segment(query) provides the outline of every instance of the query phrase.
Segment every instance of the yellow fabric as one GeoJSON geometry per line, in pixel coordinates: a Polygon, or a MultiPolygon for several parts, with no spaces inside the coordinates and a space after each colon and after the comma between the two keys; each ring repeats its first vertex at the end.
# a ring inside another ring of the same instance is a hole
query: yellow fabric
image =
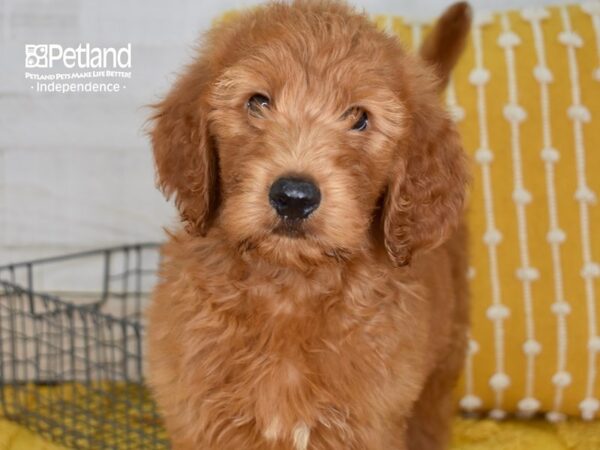
{"type": "MultiPolygon", "coordinates": [[[[542,421],[520,422],[515,421],[502,423],[487,420],[475,421],[463,419],[456,419],[454,425],[454,436],[451,450],[597,450],[600,446],[600,423],[583,423],[579,421],[572,421],[557,425],[553,425],[542,421]]],[[[65,447],[47,441],[15,423],[0,419],[0,450],[65,450],[65,447]]]]}
{"type": "MultiPolygon", "coordinates": [[[[541,402],[539,410],[580,414],[580,404],[587,396],[597,400],[599,394],[600,372],[597,357],[588,353],[588,345],[600,318],[600,306],[594,312],[588,309],[600,299],[600,210],[597,200],[600,189],[600,4],[592,3],[567,6],[566,14],[575,35],[574,49],[581,104],[587,108],[590,120],[582,121],[583,176],[595,200],[583,206],[574,196],[583,181],[576,168],[575,123],[566,112],[574,101],[576,87],[570,78],[569,47],[558,37],[565,31],[564,12],[558,7],[489,15],[476,15],[475,26],[480,33],[484,68],[489,71],[489,81],[483,85],[483,100],[472,77],[477,64],[474,44],[478,38],[477,32],[472,33],[467,49],[454,74],[454,90],[457,105],[464,110],[464,118],[458,122],[466,149],[473,158],[474,181],[470,202],[469,223],[472,235],[472,336],[476,352],[471,356],[470,385],[463,380],[458,397],[468,394],[483,402],[480,409],[514,412],[520,400],[530,396],[541,402]],[[546,237],[550,229],[547,171],[540,152],[544,147],[541,96],[542,83],[534,77],[534,68],[540,64],[531,17],[539,19],[546,64],[554,80],[547,84],[550,137],[560,159],[553,164],[558,224],[565,234],[564,242],[558,245],[565,300],[572,311],[566,317],[565,368],[572,380],[556,403],[557,395],[552,379],[558,368],[558,347],[560,343],[557,319],[551,308],[560,295],[555,288],[556,269],[553,263],[551,246],[546,237]],[[499,301],[508,308],[509,315],[503,322],[504,336],[495,334],[494,322],[486,316],[493,301],[493,270],[489,247],[483,236],[491,227],[486,210],[484,170],[477,157],[482,144],[481,125],[487,125],[492,160],[489,164],[491,195],[490,207],[496,227],[503,237],[496,247],[499,301]],[[516,202],[513,198],[516,176],[513,138],[520,148],[523,186],[530,194],[532,200],[523,207],[529,265],[537,271],[538,278],[530,282],[532,314],[525,314],[524,283],[517,276],[517,269],[524,267],[516,202]],[[500,38],[508,29],[518,38],[513,47],[517,104],[523,108],[527,118],[518,124],[517,137],[503,109],[509,100],[508,58],[500,38]],[[527,360],[522,347],[527,339],[527,319],[533,324],[532,337],[539,343],[540,353],[533,360],[529,393],[526,386],[527,360]],[[509,376],[510,385],[498,400],[489,384],[494,373],[503,371],[509,376]],[[581,273],[585,262],[589,262],[588,267],[592,277],[587,287],[581,273]],[[481,99],[485,102],[484,124],[478,117],[481,99]],[[589,243],[584,243],[582,232],[590,234],[589,243]],[[506,369],[498,366],[499,359],[506,369]],[[498,346],[504,346],[503,355],[498,346]]],[[[392,30],[411,48],[426,31],[397,18],[378,16],[374,20],[383,29],[392,30]]]]}
{"type": "Polygon", "coordinates": [[[55,444],[54,444],[46,440],[16,423],[5,420],[0,420],[0,450],[62,450],[65,448],[55,444]]]}
{"type": "Polygon", "coordinates": [[[68,447],[94,449],[100,441],[107,447],[116,449],[128,447],[143,449],[156,447],[155,442],[166,442],[167,438],[149,393],[145,387],[139,384],[120,382],[96,381],[91,383],[67,383],[45,386],[26,384],[3,388],[0,415],[0,449],[9,448],[35,450],[39,448],[52,449],[59,447],[42,446],[42,437],[57,442],[64,442],[68,447]],[[37,430],[38,434],[25,432],[25,425],[37,430]],[[2,420],[4,410],[14,422],[2,420]],[[16,423],[23,424],[24,428],[18,427],[16,423]]]}

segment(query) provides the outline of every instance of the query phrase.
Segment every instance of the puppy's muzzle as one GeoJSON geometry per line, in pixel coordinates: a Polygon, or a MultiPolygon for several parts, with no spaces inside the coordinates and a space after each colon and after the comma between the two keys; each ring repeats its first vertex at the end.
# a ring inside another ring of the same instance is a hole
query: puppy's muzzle
{"type": "Polygon", "coordinates": [[[306,179],[294,177],[284,177],[276,180],[272,185],[269,192],[269,200],[271,205],[280,217],[285,219],[292,220],[305,219],[318,208],[321,200],[321,196],[320,191],[314,183],[306,179]]]}

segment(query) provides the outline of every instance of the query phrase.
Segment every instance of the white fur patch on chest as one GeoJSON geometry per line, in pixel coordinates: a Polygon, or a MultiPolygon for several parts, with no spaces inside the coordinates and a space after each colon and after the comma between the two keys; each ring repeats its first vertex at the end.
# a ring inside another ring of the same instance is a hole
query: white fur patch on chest
{"type": "Polygon", "coordinates": [[[269,425],[263,433],[264,438],[269,441],[276,441],[281,437],[282,433],[282,426],[280,420],[276,415],[273,419],[269,425]]]}
{"type": "MultiPolygon", "coordinates": [[[[294,450],[307,450],[310,437],[310,427],[303,422],[299,422],[294,427],[291,433],[292,442],[294,446],[294,450]]],[[[276,441],[284,438],[284,431],[281,422],[276,415],[263,433],[264,438],[268,441],[276,441]]]]}
{"type": "Polygon", "coordinates": [[[293,441],[295,450],[307,450],[310,436],[310,428],[305,423],[299,422],[294,428],[292,434],[293,441]]]}

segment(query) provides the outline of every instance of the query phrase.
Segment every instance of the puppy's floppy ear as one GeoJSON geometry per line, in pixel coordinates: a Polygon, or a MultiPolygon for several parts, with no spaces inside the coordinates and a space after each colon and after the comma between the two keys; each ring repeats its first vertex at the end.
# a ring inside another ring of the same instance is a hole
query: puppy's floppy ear
{"type": "Polygon", "coordinates": [[[218,163],[214,143],[209,135],[207,119],[208,107],[206,101],[208,84],[212,78],[207,68],[202,66],[202,61],[198,61],[188,68],[187,72],[183,74],[165,99],[155,106],[156,112],[153,118],[154,124],[151,136],[159,186],[167,198],[174,196],[176,205],[182,218],[187,224],[187,231],[194,234],[205,234],[214,215],[218,200],[218,163]]]}
{"type": "Polygon", "coordinates": [[[406,93],[407,117],[406,132],[399,145],[399,166],[394,172],[387,191],[383,211],[383,228],[385,247],[393,262],[399,266],[409,264],[413,253],[420,250],[431,249],[441,244],[458,224],[463,213],[466,188],[469,179],[466,160],[457,130],[440,103],[434,78],[424,70],[420,75],[413,75],[414,85],[408,89],[412,94],[406,93]]]}
{"type": "Polygon", "coordinates": [[[428,70],[416,61],[403,64],[404,76],[398,78],[404,83],[399,89],[407,110],[407,123],[405,136],[399,144],[399,162],[388,187],[383,210],[383,227],[385,247],[393,262],[399,266],[409,264],[414,252],[433,248],[443,243],[461,219],[469,177],[466,160],[457,130],[445,112],[439,98],[439,92],[445,88],[452,69],[458,60],[464,48],[471,23],[472,10],[466,2],[460,2],[447,9],[424,42],[420,51],[421,58],[431,66],[428,70]]]}

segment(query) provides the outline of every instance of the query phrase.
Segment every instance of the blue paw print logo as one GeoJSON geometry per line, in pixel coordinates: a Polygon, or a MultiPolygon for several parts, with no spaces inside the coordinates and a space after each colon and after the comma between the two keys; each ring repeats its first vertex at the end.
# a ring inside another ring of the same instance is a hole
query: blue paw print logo
{"type": "Polygon", "coordinates": [[[43,44],[41,45],[25,45],[25,68],[48,68],[48,45],[43,44]]]}

